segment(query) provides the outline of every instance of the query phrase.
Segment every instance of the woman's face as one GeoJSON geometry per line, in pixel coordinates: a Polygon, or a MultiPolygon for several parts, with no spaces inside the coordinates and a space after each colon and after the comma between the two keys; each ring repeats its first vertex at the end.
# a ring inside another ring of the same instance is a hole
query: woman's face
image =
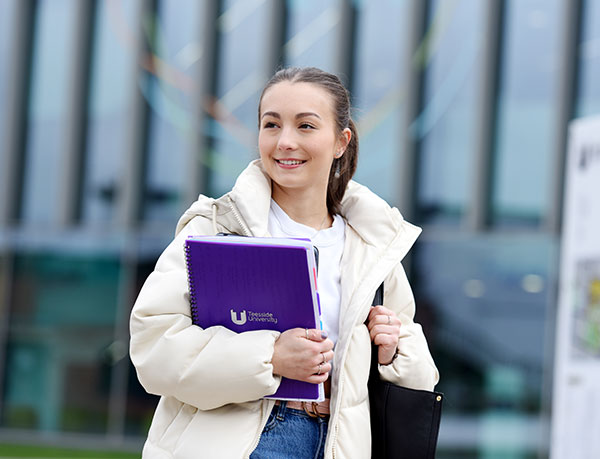
{"type": "Polygon", "coordinates": [[[268,89],[263,96],[260,109],[259,150],[264,167],[273,182],[274,193],[278,187],[287,192],[308,191],[326,194],[330,169],[335,156],[346,147],[349,140],[350,130],[346,129],[341,135],[337,135],[334,114],[334,102],[332,96],[324,89],[317,85],[309,83],[293,83],[285,81],[276,84],[268,89]]]}

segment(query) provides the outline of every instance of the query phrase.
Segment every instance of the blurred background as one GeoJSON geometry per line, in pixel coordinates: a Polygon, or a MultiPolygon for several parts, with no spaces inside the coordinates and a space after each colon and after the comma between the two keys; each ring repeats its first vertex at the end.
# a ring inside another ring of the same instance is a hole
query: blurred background
{"type": "Polygon", "coordinates": [[[281,65],[317,66],[339,74],[351,90],[362,144],[357,178],[425,230],[405,264],[417,297],[417,320],[423,324],[442,377],[437,389],[447,394],[438,447],[438,458],[547,458],[549,453],[553,362],[564,164],[569,120],[600,113],[600,0],[0,0],[0,443],[118,449],[137,453],[141,448],[157,399],[142,390],[128,357],[128,317],[139,288],[172,237],[178,215],[201,193],[216,197],[229,190],[239,172],[257,155],[257,101],[264,82],[281,65]]]}

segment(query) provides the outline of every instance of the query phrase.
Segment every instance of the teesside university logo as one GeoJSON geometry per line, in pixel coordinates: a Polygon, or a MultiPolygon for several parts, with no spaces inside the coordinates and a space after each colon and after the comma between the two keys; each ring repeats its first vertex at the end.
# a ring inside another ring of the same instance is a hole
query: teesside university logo
{"type": "Polygon", "coordinates": [[[278,324],[278,319],[272,313],[268,312],[256,312],[243,310],[239,313],[233,309],[230,309],[231,321],[236,325],[240,326],[246,324],[246,322],[269,322],[274,324],[278,324]]]}
{"type": "Polygon", "coordinates": [[[243,325],[246,323],[247,319],[246,314],[246,310],[242,311],[239,318],[237,317],[237,313],[232,308],[230,311],[231,315],[231,319],[234,324],[239,325],[243,325]]]}

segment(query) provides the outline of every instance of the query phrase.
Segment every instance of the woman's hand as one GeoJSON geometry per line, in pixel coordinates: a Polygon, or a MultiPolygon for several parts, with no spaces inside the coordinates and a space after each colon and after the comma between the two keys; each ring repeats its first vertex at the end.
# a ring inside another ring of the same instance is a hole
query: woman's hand
{"type": "Polygon", "coordinates": [[[327,333],[321,330],[313,329],[294,328],[283,332],[276,341],[272,361],[274,374],[297,380],[313,383],[322,383],[328,378],[331,367],[330,361],[334,358],[333,342],[327,338],[327,333]]]}
{"type": "Polygon", "coordinates": [[[379,364],[386,365],[392,362],[397,352],[398,341],[400,333],[401,322],[393,311],[383,306],[379,305],[371,308],[368,318],[367,326],[373,343],[378,346],[378,360],[379,364]]]}

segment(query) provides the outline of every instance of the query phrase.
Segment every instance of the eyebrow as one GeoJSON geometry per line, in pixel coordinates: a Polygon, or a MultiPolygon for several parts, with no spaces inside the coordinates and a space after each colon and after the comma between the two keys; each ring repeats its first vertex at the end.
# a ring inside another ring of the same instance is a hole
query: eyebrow
{"type": "MultiPolygon", "coordinates": [[[[309,116],[313,116],[319,119],[321,119],[321,118],[317,113],[311,112],[302,112],[295,115],[296,120],[297,119],[309,116]]],[[[263,114],[261,118],[263,118],[266,116],[271,116],[278,119],[282,119],[279,113],[271,111],[268,111],[263,114]]]]}

